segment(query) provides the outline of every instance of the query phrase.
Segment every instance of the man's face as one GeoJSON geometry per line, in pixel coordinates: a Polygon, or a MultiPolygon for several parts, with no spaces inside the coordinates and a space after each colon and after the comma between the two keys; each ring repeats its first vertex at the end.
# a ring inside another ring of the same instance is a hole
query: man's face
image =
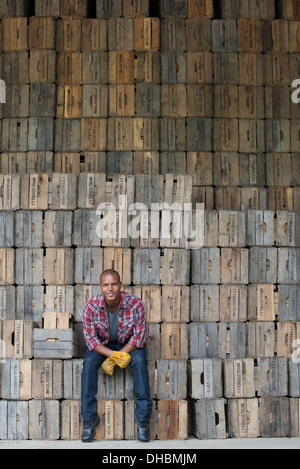
{"type": "Polygon", "coordinates": [[[118,304],[120,300],[121,285],[122,285],[119,281],[117,275],[105,274],[102,277],[100,287],[102,292],[104,296],[104,298],[107,304],[118,304]]]}

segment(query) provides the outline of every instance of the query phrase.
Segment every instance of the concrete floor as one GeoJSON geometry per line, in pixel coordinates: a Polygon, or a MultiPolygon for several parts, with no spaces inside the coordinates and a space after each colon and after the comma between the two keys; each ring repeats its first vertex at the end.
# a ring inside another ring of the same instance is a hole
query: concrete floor
{"type": "Polygon", "coordinates": [[[144,452],[151,453],[151,450],[182,450],[189,451],[192,455],[192,450],[213,449],[300,449],[300,438],[281,438],[265,439],[261,438],[253,439],[235,439],[213,440],[199,440],[191,436],[188,440],[184,441],[172,440],[174,441],[152,441],[148,443],[141,443],[137,441],[99,441],[88,444],[84,444],[80,441],[0,441],[0,450],[5,449],[93,449],[106,451],[113,450],[121,454],[122,450],[126,451],[131,450],[143,450],[144,452]]]}

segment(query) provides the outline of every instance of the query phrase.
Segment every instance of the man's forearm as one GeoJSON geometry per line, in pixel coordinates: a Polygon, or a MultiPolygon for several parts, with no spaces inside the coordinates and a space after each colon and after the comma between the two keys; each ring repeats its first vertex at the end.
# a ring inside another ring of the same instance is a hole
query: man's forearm
{"type": "MultiPolygon", "coordinates": [[[[100,344],[102,345],[99,345],[93,350],[99,354],[107,357],[112,357],[114,353],[115,352],[104,345],[100,344]]],[[[119,351],[124,352],[130,354],[137,349],[129,344],[127,344],[119,351]]]]}

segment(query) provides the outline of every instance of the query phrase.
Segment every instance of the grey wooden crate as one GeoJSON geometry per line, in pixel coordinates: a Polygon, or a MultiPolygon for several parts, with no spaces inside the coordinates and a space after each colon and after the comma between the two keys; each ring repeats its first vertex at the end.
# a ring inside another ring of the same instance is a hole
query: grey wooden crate
{"type": "Polygon", "coordinates": [[[66,330],[34,329],[33,334],[33,354],[35,358],[69,359],[78,357],[79,352],[79,342],[77,334],[70,329],[66,330]],[[54,342],[49,340],[54,339],[54,342]]]}

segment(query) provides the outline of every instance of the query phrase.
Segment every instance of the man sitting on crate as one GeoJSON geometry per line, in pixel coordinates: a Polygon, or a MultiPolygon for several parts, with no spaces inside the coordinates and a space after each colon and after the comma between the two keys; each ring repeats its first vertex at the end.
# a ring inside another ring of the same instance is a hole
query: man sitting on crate
{"type": "Polygon", "coordinates": [[[122,284],[118,273],[114,270],[106,270],[101,274],[100,281],[101,293],[88,301],[83,310],[83,332],[88,351],[84,360],[82,378],[81,401],[81,410],[83,422],[82,442],[91,442],[95,436],[95,430],[100,421],[97,411],[97,404],[96,395],[98,391],[98,370],[100,366],[106,374],[112,375],[116,365],[124,369],[130,364],[133,371],[135,398],[135,417],[137,425],[137,436],[140,441],[145,442],[150,440],[149,422],[152,411],[152,401],[150,397],[150,390],[146,348],[146,341],[147,337],[145,308],[143,302],[135,296],[121,291],[122,284]]]}

